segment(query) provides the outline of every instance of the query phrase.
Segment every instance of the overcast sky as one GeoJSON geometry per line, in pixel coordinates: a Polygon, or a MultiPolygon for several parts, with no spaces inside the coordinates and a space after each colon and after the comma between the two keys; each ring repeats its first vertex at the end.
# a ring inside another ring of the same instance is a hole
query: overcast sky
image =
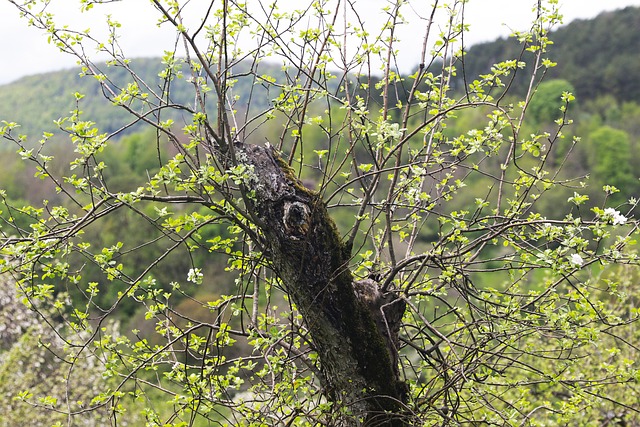
{"type": "MultiPolygon", "coordinates": [[[[58,16],[81,29],[91,27],[93,31],[104,27],[103,19],[106,13],[112,13],[123,25],[122,45],[128,57],[159,56],[166,49],[170,49],[173,43],[173,33],[167,28],[159,28],[155,25],[157,17],[147,0],[126,0],[103,7],[97,7],[88,14],[74,15],[71,11],[77,9],[78,0],[56,0],[64,8],[57,10],[58,16]]],[[[23,76],[75,66],[75,60],[57,52],[55,48],[47,44],[46,36],[33,28],[29,28],[8,0],[0,0],[0,50],[2,59],[0,63],[0,84],[8,83],[23,76]]],[[[466,7],[466,22],[471,25],[471,31],[465,40],[467,44],[493,40],[499,37],[508,35],[514,29],[527,29],[533,17],[532,8],[534,0],[470,0],[466,7]]],[[[591,18],[603,11],[618,9],[629,5],[640,6],[640,0],[560,0],[560,9],[566,23],[579,18],[591,18]]],[[[363,20],[373,22],[379,14],[380,7],[388,2],[384,0],[357,0],[366,5],[363,20]]],[[[411,23],[402,28],[407,43],[415,42],[408,48],[419,52],[419,37],[413,36],[416,32],[421,35],[422,30],[411,27],[411,23]]],[[[200,3],[207,4],[206,0],[191,0],[191,6],[194,10],[200,3]]],[[[415,0],[414,5],[424,5],[429,0],[415,0]]],[[[408,68],[417,65],[407,63],[402,65],[408,68]]]]}

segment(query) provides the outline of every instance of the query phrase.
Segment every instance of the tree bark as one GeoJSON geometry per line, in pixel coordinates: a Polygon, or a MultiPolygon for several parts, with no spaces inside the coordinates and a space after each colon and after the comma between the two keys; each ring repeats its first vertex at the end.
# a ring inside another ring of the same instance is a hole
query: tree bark
{"type": "Polygon", "coordinates": [[[255,193],[250,211],[263,233],[266,253],[291,298],[303,316],[320,359],[323,386],[328,400],[348,406],[355,420],[360,419],[366,426],[385,425],[404,425],[402,412],[407,398],[406,386],[399,377],[397,344],[399,327],[405,308],[405,302],[392,294],[383,295],[373,280],[355,280],[348,266],[350,256],[324,203],[316,193],[304,187],[287,164],[269,147],[238,145],[235,152],[238,162],[252,166],[253,171],[247,187],[255,193]]]}

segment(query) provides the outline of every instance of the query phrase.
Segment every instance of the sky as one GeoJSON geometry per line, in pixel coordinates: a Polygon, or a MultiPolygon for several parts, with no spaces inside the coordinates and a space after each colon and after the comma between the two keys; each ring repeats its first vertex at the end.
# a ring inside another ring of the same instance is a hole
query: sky
{"type": "MultiPolygon", "coordinates": [[[[104,17],[109,12],[122,23],[121,45],[129,58],[159,56],[166,50],[174,45],[174,33],[167,27],[157,28],[157,16],[147,0],[122,0],[95,8],[89,13],[77,14],[79,0],[53,0],[54,11],[61,21],[79,29],[92,28],[92,34],[100,35],[105,26],[104,17]]],[[[15,7],[7,0],[0,0],[0,84],[5,84],[24,76],[73,67],[77,64],[74,58],[60,53],[52,46],[47,43],[47,36],[34,28],[28,26],[26,20],[21,19],[15,7]]],[[[535,0],[469,0],[466,6],[466,21],[471,27],[470,33],[464,37],[467,45],[488,41],[507,36],[514,30],[523,30],[529,27],[534,15],[532,11],[535,0]]],[[[565,24],[575,19],[591,19],[603,11],[618,9],[627,6],[640,6],[640,0],[558,0],[565,24]]],[[[414,25],[425,25],[410,19],[401,29],[400,36],[406,43],[403,48],[418,53],[421,49],[421,37],[414,37],[417,31],[420,35],[422,30],[414,25]]],[[[363,10],[363,21],[374,23],[381,18],[380,9],[388,0],[355,0],[367,5],[363,10]]],[[[204,6],[209,2],[204,0],[191,0],[190,7],[195,11],[200,4],[204,6]]],[[[416,65],[409,56],[406,63],[399,64],[408,70],[416,65]]],[[[426,5],[428,0],[412,0],[411,5],[426,5]]],[[[283,0],[291,2],[297,0],[283,0]]]]}

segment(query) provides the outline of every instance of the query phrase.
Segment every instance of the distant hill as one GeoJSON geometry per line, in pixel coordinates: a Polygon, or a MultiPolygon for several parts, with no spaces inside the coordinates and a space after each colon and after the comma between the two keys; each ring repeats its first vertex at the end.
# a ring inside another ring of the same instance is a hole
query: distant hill
{"type": "MultiPolygon", "coordinates": [[[[133,119],[124,109],[114,106],[104,98],[100,85],[92,76],[80,77],[78,68],[25,77],[6,85],[0,86],[0,120],[12,121],[21,124],[20,132],[35,138],[39,137],[43,131],[56,132],[56,126],[53,121],[68,115],[70,111],[76,108],[74,95],[77,91],[86,97],[81,101],[80,108],[84,113],[84,120],[96,121],[101,132],[114,132],[133,119]]],[[[275,98],[278,94],[268,94],[261,85],[255,85],[251,79],[241,78],[234,88],[233,96],[238,95],[237,105],[242,106],[248,104],[248,96],[252,93],[251,105],[255,108],[266,108],[271,98],[275,98]]],[[[131,68],[157,93],[161,93],[160,87],[164,81],[158,76],[163,67],[160,58],[132,59],[131,68]]],[[[177,79],[172,82],[171,91],[171,102],[192,106],[194,102],[193,86],[184,79],[177,79]]],[[[132,80],[125,69],[116,67],[104,70],[117,87],[122,87],[132,80]]],[[[261,73],[281,76],[282,72],[279,66],[261,63],[261,73]]],[[[246,71],[240,65],[234,72],[241,74],[246,71]]],[[[124,134],[136,131],[137,127],[133,125],[124,134]]],[[[188,70],[184,70],[184,74],[188,76],[188,70]]],[[[179,114],[174,111],[166,114],[179,114]]],[[[170,117],[165,114],[164,118],[170,117]]]]}
{"type": "MultiPolygon", "coordinates": [[[[550,36],[554,43],[547,56],[559,64],[550,71],[548,77],[565,79],[571,82],[576,89],[578,100],[587,100],[606,94],[612,95],[618,100],[640,100],[640,12],[640,8],[629,7],[612,12],[606,12],[590,20],[577,20],[554,31],[550,36]]],[[[26,77],[10,84],[0,86],[0,120],[15,121],[22,125],[21,131],[36,139],[43,130],[55,131],[54,121],[75,108],[73,93],[78,92],[87,95],[81,105],[87,120],[97,121],[102,132],[113,132],[128,122],[131,118],[122,108],[114,108],[103,98],[99,85],[90,77],[80,78],[77,70],[67,70],[26,77]]],[[[464,72],[469,80],[487,72],[494,63],[504,60],[518,58],[523,47],[512,39],[499,39],[493,42],[471,46],[465,56],[464,72]]],[[[266,89],[249,78],[240,77],[233,93],[241,98],[236,102],[240,106],[247,105],[250,93],[252,108],[265,109],[278,93],[268,93],[266,89]]],[[[157,73],[163,68],[159,58],[133,60],[132,65],[137,74],[155,88],[162,85],[157,73]]],[[[194,98],[192,86],[184,80],[174,82],[172,89],[173,101],[187,105],[193,104],[194,98]]],[[[284,75],[279,66],[262,63],[261,73],[275,76],[280,80],[284,75]]],[[[512,89],[517,93],[525,92],[527,85],[527,72],[520,72],[512,89]]],[[[124,69],[113,68],[108,70],[116,84],[122,84],[128,80],[124,69]]],[[[459,85],[463,84],[461,76],[462,66],[458,65],[459,85]]],[[[236,69],[237,74],[242,74],[242,69],[236,69]]],[[[137,130],[133,126],[128,132],[137,130]]]]}
{"type": "MultiPolygon", "coordinates": [[[[550,38],[554,43],[549,49],[547,57],[558,64],[548,72],[547,78],[561,78],[573,83],[579,100],[589,100],[604,95],[610,95],[621,101],[640,100],[640,22],[640,7],[628,7],[617,11],[605,12],[590,20],[576,20],[552,32],[550,38]]],[[[523,47],[513,39],[499,39],[493,42],[474,45],[468,49],[464,66],[465,73],[469,78],[486,73],[494,63],[518,57],[523,47]]],[[[528,73],[524,72],[517,78],[515,90],[521,93],[525,91],[528,81],[525,81],[528,73]]]]}
{"type": "MultiPolygon", "coordinates": [[[[53,72],[25,77],[7,85],[0,86],[0,119],[20,123],[22,132],[29,134],[33,132],[54,131],[55,127],[53,121],[66,115],[76,107],[73,93],[78,92],[84,94],[86,98],[81,105],[81,110],[86,114],[85,119],[95,121],[99,118],[101,130],[108,132],[116,129],[130,119],[122,109],[111,108],[110,103],[105,100],[96,81],[90,77],[80,78],[78,69],[53,72]]],[[[160,65],[159,60],[136,60],[136,70],[142,77],[156,80],[157,71],[153,74],[152,70],[158,70],[160,65]]],[[[124,81],[125,75],[124,70],[112,70],[117,81],[124,81]]]]}

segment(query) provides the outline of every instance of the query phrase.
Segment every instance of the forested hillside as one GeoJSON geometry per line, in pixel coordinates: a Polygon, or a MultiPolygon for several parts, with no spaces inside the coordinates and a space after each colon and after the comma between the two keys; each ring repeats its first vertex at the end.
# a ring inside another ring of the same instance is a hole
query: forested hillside
{"type": "MultiPolygon", "coordinates": [[[[575,88],[575,94],[582,103],[610,95],[620,102],[640,100],[640,79],[637,74],[640,69],[640,57],[637,53],[640,47],[640,8],[628,7],[617,11],[605,12],[590,20],[576,20],[551,32],[550,37],[554,44],[549,47],[548,57],[558,65],[548,71],[546,78],[567,79],[575,88]]],[[[522,52],[522,46],[513,38],[502,39],[469,47],[464,63],[464,71],[466,75],[473,76],[485,73],[496,62],[521,57],[532,57],[532,52],[522,52]]],[[[527,73],[523,71],[515,81],[515,90],[522,94],[528,89],[527,73]]]]}
{"type": "MultiPolygon", "coordinates": [[[[618,204],[638,195],[640,162],[640,92],[640,57],[634,53],[640,50],[640,32],[626,30],[640,27],[640,7],[604,13],[592,20],[578,20],[549,34],[553,42],[548,56],[558,65],[549,69],[542,83],[537,83],[525,126],[532,132],[552,127],[554,120],[560,117],[562,91],[572,91],[578,99],[569,112],[574,124],[565,128],[562,143],[548,154],[557,165],[565,164],[565,174],[573,180],[564,188],[540,203],[549,215],[561,214],[559,201],[565,200],[578,189],[590,196],[593,204],[601,203],[601,190],[604,184],[618,187],[609,197],[618,204]],[[580,137],[581,143],[576,145],[571,141],[574,136],[580,137]]],[[[167,141],[160,142],[156,149],[148,150],[158,136],[140,120],[135,121],[123,108],[114,108],[105,98],[94,76],[81,76],[77,69],[22,78],[11,84],[0,86],[0,120],[21,123],[16,132],[25,133],[29,142],[41,138],[43,131],[52,133],[48,154],[55,155],[54,168],[64,168],[70,159],[65,124],[56,125],[54,121],[76,109],[88,120],[96,120],[99,131],[107,134],[116,133],[119,141],[100,154],[99,158],[109,165],[104,172],[112,191],[132,191],[138,179],[156,173],[161,160],[172,154],[173,149],[167,141]]],[[[29,166],[16,157],[5,156],[0,174],[0,180],[9,200],[56,201],[60,193],[49,183],[33,177],[39,173],[33,165],[29,166]]],[[[528,55],[513,38],[472,46],[458,66],[458,85],[463,85],[462,72],[467,76],[482,75],[496,62],[528,55]]],[[[253,111],[262,111],[279,101],[280,92],[269,92],[259,79],[247,77],[247,64],[233,69],[237,79],[232,90],[234,107],[239,110],[250,103],[253,111]]],[[[149,84],[149,89],[161,93],[165,90],[161,72],[169,59],[133,59],[130,66],[140,78],[149,84]]],[[[464,110],[443,133],[452,137],[482,124],[486,110],[464,110]]],[[[142,228],[135,218],[122,219],[104,229],[100,238],[106,243],[118,241],[118,235],[136,235],[142,228]]],[[[177,79],[172,80],[171,101],[188,107],[194,103],[189,94],[192,86],[187,75],[176,67],[177,79]]],[[[282,121],[266,120],[258,133],[248,132],[247,138],[255,142],[274,141],[284,138],[282,121]]],[[[292,85],[298,77],[286,75],[277,64],[262,63],[259,69],[271,78],[292,85]]],[[[115,89],[123,87],[129,72],[124,68],[104,66],[115,89]]],[[[323,134],[310,130],[305,133],[305,143],[320,153],[327,147],[323,134]]],[[[524,94],[530,83],[523,79],[528,73],[517,71],[512,87],[515,93],[524,94]]],[[[180,275],[187,266],[175,267],[170,262],[180,263],[178,257],[169,257],[166,275],[180,275]]],[[[161,119],[175,119],[179,127],[188,123],[173,110],[161,119]]],[[[461,209],[473,201],[461,198],[450,209],[461,209]]],[[[311,174],[303,177],[314,186],[319,184],[320,176],[311,174]]],[[[331,106],[332,114],[343,115],[340,104],[331,106]]],[[[487,183],[480,179],[466,183],[481,188],[487,183]]],[[[406,100],[408,92],[397,91],[395,96],[402,101],[406,100]]],[[[14,150],[13,145],[2,143],[0,150],[14,150]]],[[[150,249],[144,257],[152,259],[157,255],[150,249]]],[[[368,84],[374,85],[380,79],[375,77],[368,84]]],[[[330,85],[337,88],[340,79],[330,85]]],[[[338,226],[344,221],[338,216],[338,226]]]]}
{"type": "MultiPolygon", "coordinates": [[[[84,95],[82,110],[86,117],[100,118],[100,131],[112,133],[125,126],[132,126],[118,135],[125,135],[140,130],[140,122],[135,123],[124,109],[116,108],[106,99],[95,77],[84,75],[81,69],[72,69],[25,77],[10,84],[0,86],[0,120],[20,123],[22,132],[31,135],[44,131],[57,133],[61,130],[53,122],[76,108],[75,92],[84,95]]],[[[188,71],[184,73],[180,67],[174,71],[178,77],[172,81],[171,87],[165,87],[164,76],[159,75],[169,58],[138,58],[130,61],[129,65],[139,77],[148,84],[148,90],[161,94],[165,91],[171,90],[171,103],[193,107],[194,99],[188,92],[192,86],[188,81],[191,77],[188,71]]],[[[255,109],[266,108],[271,98],[275,98],[278,94],[269,95],[265,88],[249,79],[239,77],[233,92],[234,102],[239,110],[251,100],[251,104],[255,109]]],[[[130,72],[121,66],[95,65],[94,73],[108,73],[113,89],[119,91],[126,87],[126,80],[130,72]]],[[[277,76],[282,74],[279,65],[264,63],[261,68],[265,75],[277,76]]],[[[245,75],[249,64],[237,66],[232,72],[240,76],[245,75]]],[[[179,114],[170,111],[171,116],[162,118],[178,118],[179,114]]]]}
{"type": "MultiPolygon", "coordinates": [[[[632,171],[640,170],[640,73],[640,55],[640,32],[628,30],[640,27],[640,8],[629,7],[613,12],[606,12],[591,20],[577,20],[549,33],[553,43],[547,56],[558,65],[548,69],[541,86],[535,85],[536,93],[531,109],[532,129],[551,122],[559,116],[560,96],[565,89],[571,91],[578,98],[570,113],[575,125],[565,129],[567,140],[575,134],[585,142],[577,147],[571,161],[571,169],[578,174],[591,175],[590,189],[599,189],[601,181],[616,185],[623,191],[615,199],[623,200],[636,194],[639,188],[638,180],[632,171]]],[[[20,123],[20,131],[34,140],[40,137],[43,131],[52,132],[54,139],[65,133],[53,122],[78,107],[74,93],[83,94],[80,111],[89,120],[99,119],[99,131],[109,134],[126,129],[116,134],[118,138],[138,132],[145,126],[140,120],[134,122],[124,109],[114,107],[106,100],[94,76],[80,77],[80,70],[66,70],[42,75],[30,76],[0,87],[0,120],[20,123]]],[[[467,79],[487,73],[493,64],[504,60],[529,57],[534,54],[523,50],[515,38],[509,38],[470,47],[463,60],[456,63],[458,71],[454,87],[464,87],[467,79]]],[[[237,111],[250,104],[253,111],[265,110],[276,102],[280,94],[245,73],[250,64],[246,63],[232,69],[235,81],[230,100],[237,111]]],[[[171,58],[133,59],[130,64],[135,73],[149,85],[149,89],[159,93],[167,90],[160,75],[162,68],[171,58]]],[[[23,167],[7,159],[1,175],[13,177],[7,185],[28,200],[42,199],[43,187],[25,185],[32,171],[23,171],[23,167]]],[[[180,77],[172,81],[171,102],[193,108],[190,77],[178,67],[174,72],[180,77]]],[[[295,84],[297,76],[287,76],[279,65],[262,62],[259,70],[285,85],[295,84]]],[[[102,65],[102,70],[109,73],[114,90],[122,90],[128,73],[125,68],[102,65]]],[[[516,71],[509,93],[524,95],[530,86],[525,69],[516,71]]],[[[476,126],[477,119],[464,113],[448,132],[452,135],[476,126]]],[[[271,134],[249,134],[254,141],[276,140],[282,137],[279,123],[273,122],[269,127],[271,134]]],[[[408,92],[399,86],[389,95],[392,103],[407,100],[408,92]]],[[[173,118],[184,125],[185,121],[176,110],[171,110],[161,118],[173,118]]],[[[306,144],[323,145],[307,132],[306,144]]],[[[374,76],[366,85],[375,85],[381,78],[374,76]]],[[[8,144],[0,144],[0,150],[11,149],[8,144]]],[[[339,78],[331,83],[335,88],[341,83],[339,78]]],[[[127,181],[126,176],[120,176],[120,182],[127,181]]]]}
{"type": "MultiPolygon", "coordinates": [[[[570,82],[581,105],[593,103],[604,98],[613,99],[616,104],[640,100],[640,55],[640,32],[629,29],[640,28],[640,8],[628,7],[617,11],[603,13],[591,20],[576,20],[551,32],[550,37],[554,44],[549,47],[548,57],[557,64],[546,73],[545,79],[563,79],[570,82]]],[[[27,77],[0,87],[0,119],[20,123],[25,133],[57,130],[53,121],[75,107],[74,92],[80,92],[86,96],[82,110],[90,117],[100,117],[101,131],[112,132],[129,123],[129,118],[123,109],[111,108],[93,78],[80,78],[81,70],[67,70],[27,77]]],[[[486,74],[493,64],[504,60],[531,56],[532,52],[522,52],[522,47],[514,37],[470,46],[463,62],[457,64],[458,72],[457,87],[464,87],[466,77],[486,74]]],[[[233,71],[238,81],[234,87],[235,105],[240,108],[250,100],[254,109],[266,108],[279,93],[267,93],[261,85],[245,76],[246,67],[237,67],[233,71]]],[[[150,89],[162,92],[162,79],[159,75],[163,62],[160,58],[132,59],[131,66],[142,79],[150,83],[150,89]]],[[[174,103],[194,103],[187,93],[191,87],[184,79],[175,80],[172,95],[174,103]]],[[[515,78],[511,93],[524,94],[529,86],[526,72],[519,72],[515,78]]],[[[280,65],[263,62],[260,67],[266,76],[283,76],[280,65]]],[[[105,66],[104,70],[109,72],[115,87],[121,87],[127,72],[123,69],[114,71],[105,66]]],[[[605,103],[600,110],[611,107],[610,103],[605,103]]],[[[406,94],[400,94],[400,98],[406,98],[406,94]]]]}
{"type": "MultiPolygon", "coordinates": [[[[619,202],[638,196],[640,162],[640,58],[637,54],[640,48],[640,8],[629,7],[615,11],[605,12],[590,20],[577,20],[550,32],[551,45],[546,56],[556,65],[547,69],[542,78],[535,81],[532,88],[535,92],[530,108],[533,130],[560,117],[560,99],[564,90],[576,95],[576,103],[569,112],[574,124],[565,130],[568,136],[578,136],[582,143],[576,145],[569,161],[569,169],[590,176],[589,191],[596,191],[606,183],[616,185],[622,192],[612,197],[619,202]]],[[[531,59],[535,53],[523,49],[515,37],[471,46],[457,68],[462,71],[455,82],[460,88],[465,86],[464,76],[475,76],[487,73],[494,63],[511,59],[531,59]]],[[[530,86],[531,61],[528,66],[517,72],[510,87],[510,93],[525,96],[530,86]]]]}
{"type": "MultiPolygon", "coordinates": [[[[630,71],[635,62],[640,71],[640,57],[630,53],[640,50],[640,34],[624,30],[640,22],[640,8],[628,8],[614,12],[605,13],[592,20],[573,22],[551,33],[554,44],[549,55],[558,65],[550,70],[542,83],[535,86],[536,92],[529,107],[529,119],[525,121],[526,130],[532,132],[552,128],[554,120],[560,117],[561,97],[564,90],[577,94],[577,101],[568,113],[574,124],[565,128],[561,142],[546,154],[556,166],[565,166],[561,175],[567,179],[567,185],[539,203],[549,216],[564,214],[564,201],[578,190],[591,198],[590,205],[602,204],[602,186],[607,185],[618,187],[607,197],[617,205],[638,194],[640,163],[640,105],[634,99],[640,99],[640,74],[630,71]],[[576,135],[581,139],[580,145],[571,141],[576,135]]],[[[133,121],[125,110],[113,107],[104,97],[93,76],[80,77],[77,69],[24,78],[0,88],[0,120],[20,123],[19,133],[26,133],[28,141],[37,141],[44,131],[53,133],[47,154],[53,155],[52,170],[62,170],[71,158],[64,124],[56,125],[54,121],[76,109],[88,120],[97,120],[100,132],[117,134],[118,141],[99,153],[98,158],[107,164],[104,174],[111,191],[132,191],[140,178],[150,176],[158,170],[161,161],[174,153],[171,143],[161,138],[158,144],[156,133],[140,121],[133,121]],[[74,93],[83,94],[77,100],[74,93]]],[[[33,203],[57,201],[61,193],[49,182],[33,177],[40,174],[34,165],[26,164],[16,156],[5,156],[0,174],[0,182],[8,200],[23,200],[33,203]]],[[[518,58],[522,53],[516,40],[510,39],[473,46],[457,65],[468,76],[485,74],[492,64],[510,58],[518,58]]],[[[268,90],[260,81],[245,75],[246,68],[236,67],[237,82],[233,87],[233,103],[238,110],[250,103],[254,111],[261,111],[278,102],[280,93],[268,90]]],[[[138,218],[113,216],[113,224],[96,231],[96,238],[108,246],[125,236],[139,236],[143,241],[146,227],[138,218]]],[[[163,80],[159,74],[166,59],[133,59],[131,66],[135,73],[149,84],[149,89],[163,92],[163,80]]],[[[443,133],[452,137],[481,125],[487,112],[481,109],[461,111],[455,119],[443,133]]],[[[258,133],[248,132],[246,137],[253,142],[278,141],[285,137],[282,120],[265,120],[258,133]]],[[[175,104],[192,105],[188,74],[172,81],[171,99],[175,104]]],[[[173,255],[160,263],[167,277],[180,277],[189,266],[173,255]]],[[[324,135],[309,129],[305,134],[305,144],[321,154],[327,147],[324,135]]],[[[260,64],[265,74],[293,85],[297,77],[286,75],[276,64],[260,64]]],[[[114,88],[122,87],[128,74],[127,69],[106,67],[114,88]]],[[[530,83],[515,75],[514,92],[523,94],[530,83]]],[[[463,197],[451,203],[451,210],[462,209],[475,202],[463,197]]],[[[173,118],[179,127],[188,123],[174,109],[161,119],[173,118]]],[[[312,187],[320,184],[321,176],[313,173],[302,176],[312,187]]],[[[151,245],[141,256],[148,262],[158,255],[151,245]]],[[[478,178],[465,184],[481,189],[487,182],[478,178]]],[[[347,227],[351,217],[336,216],[337,225],[347,227]]],[[[331,106],[331,115],[344,116],[339,104],[331,106]]],[[[3,142],[0,150],[15,150],[14,146],[3,142]]],[[[407,92],[398,91],[397,98],[404,102],[407,92]]],[[[96,298],[108,300],[112,295],[108,291],[96,298]]],[[[494,173],[499,165],[493,164],[486,173],[494,173]]],[[[544,142],[539,142],[538,149],[544,151],[544,142]]],[[[210,267],[216,271],[223,268],[214,264],[210,267]]],[[[375,84],[380,78],[372,78],[371,85],[375,84]]],[[[373,100],[382,105],[381,97],[373,100]]]]}

